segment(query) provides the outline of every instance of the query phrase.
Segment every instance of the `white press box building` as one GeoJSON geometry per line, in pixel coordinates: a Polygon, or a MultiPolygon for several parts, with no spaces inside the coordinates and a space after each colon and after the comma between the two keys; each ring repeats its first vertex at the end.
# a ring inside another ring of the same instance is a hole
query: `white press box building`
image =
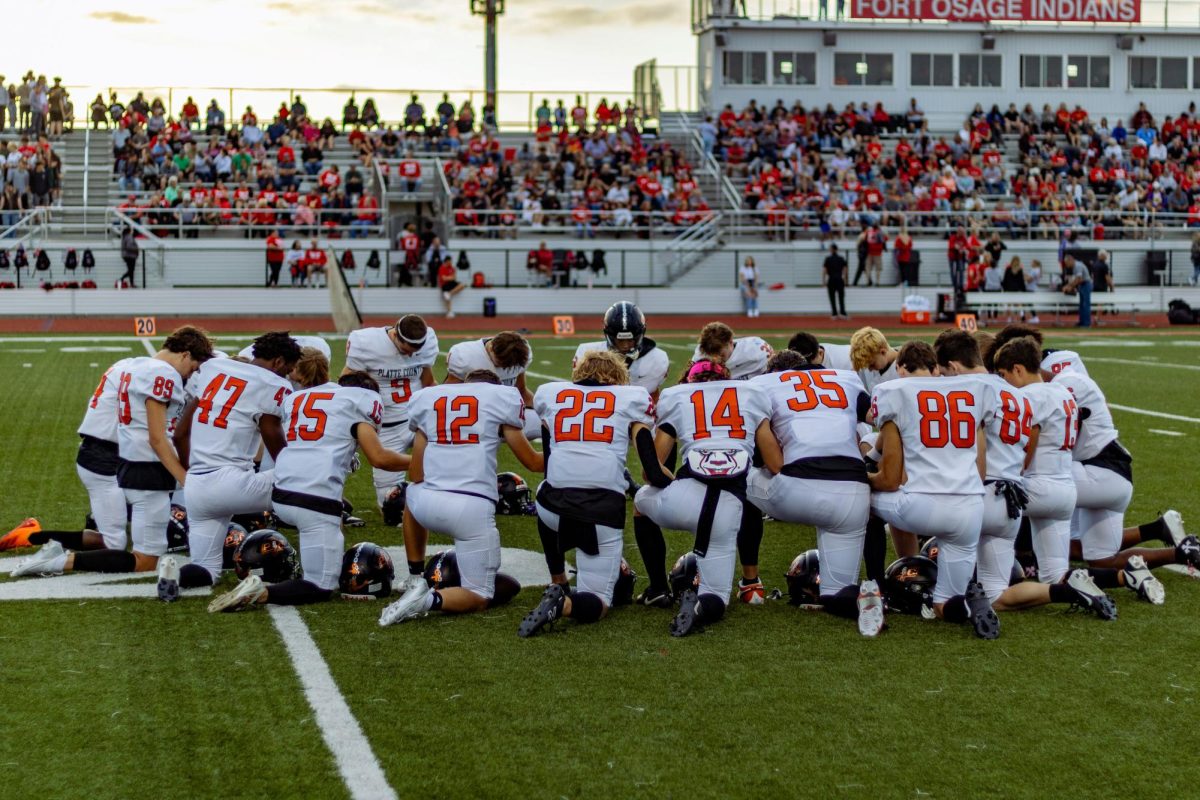
{"type": "Polygon", "coordinates": [[[738,111],[752,99],[771,107],[780,98],[789,106],[798,99],[807,107],[881,101],[888,112],[901,113],[915,97],[935,131],[958,126],[977,102],[985,107],[1032,104],[1038,112],[1045,103],[1081,104],[1093,118],[1128,119],[1142,101],[1156,117],[1178,114],[1200,95],[1200,2],[1140,2],[1136,0],[845,0],[843,19],[837,19],[837,0],[692,0],[692,25],[698,44],[699,107],[719,110],[728,102],[738,111]]]}

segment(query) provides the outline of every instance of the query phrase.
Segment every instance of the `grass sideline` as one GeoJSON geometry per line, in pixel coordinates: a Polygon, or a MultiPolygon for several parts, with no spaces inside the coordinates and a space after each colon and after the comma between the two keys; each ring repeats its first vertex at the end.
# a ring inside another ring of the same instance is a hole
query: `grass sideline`
{"type": "MultiPolygon", "coordinates": [[[[530,587],[510,606],[467,619],[432,618],[385,631],[374,625],[379,605],[339,602],[303,610],[303,617],[393,786],[401,796],[574,797],[722,797],[748,793],[770,796],[977,798],[1157,794],[1187,796],[1200,781],[1200,768],[1177,735],[1196,720],[1199,582],[1167,573],[1167,605],[1158,609],[1118,593],[1121,618],[1113,624],[1052,609],[1006,615],[998,642],[979,642],[963,630],[898,616],[879,640],[862,641],[847,622],[778,603],[737,609],[705,635],[673,641],[666,632],[670,612],[624,608],[596,627],[561,626],[549,635],[521,642],[515,627],[540,594],[530,587]]],[[[0,696],[0,715],[10,746],[3,762],[7,795],[119,797],[348,796],[277,635],[265,612],[211,617],[199,598],[168,606],[143,600],[29,601],[0,604],[0,656],[10,688],[0,696]]],[[[0,341],[0,369],[13,378],[0,394],[0,415],[10,422],[1,479],[6,499],[0,528],[36,513],[49,528],[79,525],[87,498],[74,473],[75,427],[100,371],[120,356],[145,352],[137,341],[98,338],[87,342],[9,336],[0,341]]],[[[1200,419],[1200,337],[1105,330],[1086,338],[1047,330],[1048,344],[1078,349],[1113,404],[1200,419]]],[[[1115,410],[1123,441],[1134,454],[1136,489],[1127,522],[1143,522],[1172,505],[1200,530],[1200,503],[1188,465],[1200,424],[1115,410]]],[[[814,545],[810,527],[767,525],[761,562],[767,585],[783,588],[782,573],[795,553],[814,545]]],[[[347,494],[369,523],[346,537],[399,545],[399,532],[383,527],[373,507],[369,469],[350,478],[347,494]]],[[[533,373],[567,376],[575,339],[535,339],[533,373]]],[[[500,518],[504,546],[539,549],[532,519],[500,518]]],[[[689,355],[685,338],[663,337],[675,374],[689,355]]],[[[672,557],[686,550],[688,538],[668,534],[672,557]]],[[[630,533],[626,533],[630,563],[641,568],[630,533]]],[[[501,468],[523,470],[503,450],[501,468]]],[[[247,338],[220,336],[224,349],[247,338]]],[[[343,358],[335,340],[335,370],[343,358]]]]}

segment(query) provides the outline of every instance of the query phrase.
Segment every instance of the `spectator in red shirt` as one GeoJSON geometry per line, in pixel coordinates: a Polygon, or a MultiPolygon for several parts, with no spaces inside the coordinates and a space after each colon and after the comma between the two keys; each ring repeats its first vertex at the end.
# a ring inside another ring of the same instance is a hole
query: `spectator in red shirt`
{"type": "Polygon", "coordinates": [[[378,223],[378,201],[372,194],[364,193],[359,198],[356,204],[356,217],[351,224],[350,238],[364,238],[368,235],[366,230],[378,223]]]}
{"type": "Polygon", "coordinates": [[[963,290],[966,265],[969,253],[968,252],[967,237],[961,225],[949,238],[947,245],[947,251],[952,285],[957,293],[963,290]]]}
{"type": "Polygon", "coordinates": [[[326,274],[327,256],[324,250],[319,247],[317,241],[313,240],[305,253],[306,275],[309,285],[316,288],[318,283],[313,279],[314,274],[326,274]]]}
{"type": "Polygon", "coordinates": [[[341,178],[338,166],[336,164],[328,167],[321,171],[318,177],[319,192],[330,193],[336,191],[341,182],[341,178]]]}
{"type": "Polygon", "coordinates": [[[421,178],[422,172],[420,163],[415,159],[410,151],[397,167],[397,172],[401,190],[410,193],[419,191],[422,183],[421,178]]]}
{"type": "Polygon", "coordinates": [[[266,240],[266,262],[269,274],[266,283],[268,287],[278,286],[279,277],[285,256],[282,240],[277,230],[270,230],[266,240]]]}
{"type": "Polygon", "coordinates": [[[466,284],[460,283],[457,279],[457,271],[450,256],[446,255],[437,271],[437,282],[446,311],[446,318],[454,318],[455,314],[453,310],[453,298],[467,288],[466,284]]]}
{"type": "Polygon", "coordinates": [[[180,120],[184,127],[191,129],[198,127],[199,123],[199,110],[197,105],[191,96],[189,96],[183,106],[181,110],[180,120]]]}

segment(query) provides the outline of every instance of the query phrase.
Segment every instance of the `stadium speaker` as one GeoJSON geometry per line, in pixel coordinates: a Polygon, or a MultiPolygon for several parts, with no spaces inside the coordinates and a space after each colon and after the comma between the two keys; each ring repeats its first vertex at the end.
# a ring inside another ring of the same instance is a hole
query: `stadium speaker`
{"type": "Polygon", "coordinates": [[[984,35],[982,38],[982,49],[985,51],[991,51],[995,49],[996,39],[994,35],[984,35]]]}
{"type": "Polygon", "coordinates": [[[823,44],[827,47],[835,47],[837,44],[837,34],[834,32],[827,31],[823,33],[823,44]]]}
{"type": "Polygon", "coordinates": [[[725,47],[727,44],[727,37],[722,33],[718,32],[715,37],[715,42],[717,47],[725,47]]]}
{"type": "Polygon", "coordinates": [[[1133,49],[1134,41],[1132,36],[1127,35],[1117,36],[1117,46],[1119,50],[1129,51],[1133,49]]]}

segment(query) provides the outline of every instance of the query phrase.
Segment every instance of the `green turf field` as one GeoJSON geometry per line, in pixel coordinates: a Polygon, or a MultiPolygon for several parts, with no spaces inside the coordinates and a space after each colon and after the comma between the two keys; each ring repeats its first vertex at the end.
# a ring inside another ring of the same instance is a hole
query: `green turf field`
{"type": "MultiPolygon", "coordinates": [[[[627,607],[589,628],[565,623],[546,636],[519,641],[515,628],[542,591],[530,586],[510,606],[469,618],[433,617],[382,630],[376,625],[380,604],[335,602],[298,613],[390,785],[400,797],[691,798],[726,797],[911,798],[1195,796],[1200,770],[1189,743],[1199,713],[1200,582],[1160,570],[1168,601],[1157,609],[1115,589],[1121,619],[1107,624],[1082,614],[1046,609],[1003,615],[1000,640],[980,642],[966,629],[894,615],[879,640],[860,639],[851,623],[775,601],[758,608],[738,607],[706,633],[677,641],[666,633],[672,612],[627,607]]],[[[132,598],[0,601],[0,723],[4,798],[351,797],[276,626],[265,609],[232,615],[207,615],[207,598],[190,597],[172,605],[132,598]]],[[[5,420],[0,529],[35,514],[47,528],[78,527],[86,509],[86,495],[74,472],[75,429],[100,372],[116,358],[144,353],[142,342],[128,338],[71,340],[0,336],[0,419],[5,420]]],[[[1200,498],[1190,456],[1200,431],[1200,338],[1137,330],[1076,337],[1048,332],[1048,345],[1078,349],[1113,405],[1116,422],[1135,459],[1136,488],[1127,523],[1146,522],[1173,506],[1200,532],[1200,498]]],[[[760,561],[767,586],[784,588],[783,573],[794,554],[815,545],[812,529],[769,522],[760,561]]],[[[369,468],[351,477],[346,491],[369,525],[346,538],[399,546],[399,530],[384,528],[375,509],[369,468]]],[[[533,385],[566,374],[578,339],[534,339],[533,385]]],[[[532,518],[499,518],[504,547],[539,550],[532,518]]],[[[688,359],[690,341],[662,336],[675,371],[688,359]]],[[[668,532],[672,559],[688,547],[688,538],[668,532]]],[[[218,346],[231,351],[249,338],[219,337],[218,346]]],[[[640,570],[630,525],[627,556],[640,570]]],[[[502,450],[502,468],[519,469],[502,450]]],[[[0,592],[14,583],[4,569],[0,592]]],[[[781,347],[788,334],[767,337],[781,347]]]]}

